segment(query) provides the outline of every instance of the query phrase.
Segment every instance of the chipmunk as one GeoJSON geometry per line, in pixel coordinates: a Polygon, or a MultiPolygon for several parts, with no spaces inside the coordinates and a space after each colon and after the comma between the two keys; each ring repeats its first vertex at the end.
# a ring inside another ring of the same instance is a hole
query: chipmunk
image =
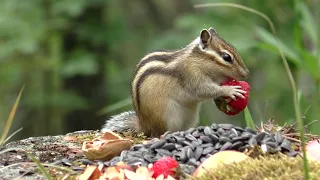
{"type": "Polygon", "coordinates": [[[201,31],[199,36],[184,48],[174,51],[158,51],[150,53],[143,57],[137,65],[133,75],[133,79],[131,83],[131,91],[132,99],[135,111],[129,111],[114,116],[107,120],[100,132],[104,132],[109,130],[118,132],[129,131],[138,133],[143,132],[146,136],[158,137],[167,131],[173,132],[185,130],[196,126],[199,121],[199,110],[200,106],[203,101],[217,98],[221,96],[226,96],[236,100],[236,97],[244,98],[243,94],[247,92],[240,89],[240,86],[220,86],[220,83],[232,78],[238,80],[246,79],[249,72],[242,59],[236,49],[219,36],[213,27],[201,31]]]}

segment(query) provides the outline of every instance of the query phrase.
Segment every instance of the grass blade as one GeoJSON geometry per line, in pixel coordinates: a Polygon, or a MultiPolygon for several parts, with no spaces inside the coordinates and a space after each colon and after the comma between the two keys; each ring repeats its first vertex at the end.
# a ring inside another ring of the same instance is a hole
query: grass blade
{"type": "Polygon", "coordinates": [[[25,152],[32,161],[36,164],[39,169],[44,175],[48,180],[51,180],[52,179],[50,175],[45,169],[43,165],[41,164],[39,160],[35,158],[32,154],[25,152]]]}
{"type": "Polygon", "coordinates": [[[24,86],[23,86],[20,91],[19,94],[9,115],[9,117],[7,121],[2,134],[0,140],[0,145],[4,145],[3,144],[6,138],[13,121],[14,117],[16,113],[19,102],[24,88],[24,86]]]}
{"type": "Polygon", "coordinates": [[[247,106],[244,111],[245,118],[246,124],[246,126],[252,128],[252,129],[256,129],[255,126],[255,125],[250,112],[247,106]]]}

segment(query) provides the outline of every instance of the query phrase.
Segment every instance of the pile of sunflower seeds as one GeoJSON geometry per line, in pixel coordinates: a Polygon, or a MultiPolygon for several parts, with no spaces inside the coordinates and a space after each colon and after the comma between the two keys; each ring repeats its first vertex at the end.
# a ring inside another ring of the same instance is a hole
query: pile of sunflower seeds
{"type": "Polygon", "coordinates": [[[118,161],[123,161],[132,166],[137,165],[146,166],[150,163],[152,163],[165,156],[171,156],[175,158],[183,168],[181,169],[186,173],[191,174],[200,164],[213,154],[225,150],[234,150],[243,152],[244,150],[249,149],[258,144],[264,152],[282,152],[288,154],[288,156],[295,156],[299,153],[292,150],[290,141],[286,139],[278,132],[274,134],[270,134],[265,132],[258,133],[254,130],[250,128],[243,128],[229,124],[216,124],[214,123],[210,126],[202,126],[195,128],[191,128],[185,131],[170,133],[165,133],[160,139],[156,138],[151,140],[148,144],[139,144],[135,145],[129,150],[123,151],[120,156],[115,157],[109,161],[103,163],[107,166],[114,166],[118,161]]]}

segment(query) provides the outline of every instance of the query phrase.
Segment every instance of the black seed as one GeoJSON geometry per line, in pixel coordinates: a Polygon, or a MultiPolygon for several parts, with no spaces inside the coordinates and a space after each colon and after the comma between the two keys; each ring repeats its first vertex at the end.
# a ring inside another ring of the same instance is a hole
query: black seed
{"type": "Polygon", "coordinates": [[[143,147],[145,146],[142,144],[138,144],[136,146],[135,144],[132,148],[134,149],[132,150],[138,150],[143,147]]]}
{"type": "Polygon", "coordinates": [[[234,143],[233,143],[230,148],[230,149],[237,150],[242,146],[243,146],[243,142],[239,141],[234,143]]]}
{"type": "Polygon", "coordinates": [[[195,148],[195,146],[189,142],[187,141],[183,141],[183,144],[190,147],[194,150],[195,148]]]}
{"type": "Polygon", "coordinates": [[[170,138],[166,138],[167,142],[174,143],[178,142],[177,141],[173,136],[168,137],[170,138]]]}
{"type": "Polygon", "coordinates": [[[212,139],[210,137],[206,136],[200,136],[200,139],[204,142],[206,142],[211,143],[212,141],[212,139]]]}
{"type": "Polygon", "coordinates": [[[194,138],[199,138],[200,136],[200,135],[199,131],[194,131],[192,134],[192,136],[196,137],[194,138]]]}
{"type": "Polygon", "coordinates": [[[64,158],[61,160],[64,165],[71,166],[74,164],[69,160],[65,158],[64,158]]]}
{"type": "Polygon", "coordinates": [[[212,153],[214,151],[214,147],[206,147],[205,149],[204,147],[202,154],[204,155],[212,153]]]}
{"type": "Polygon", "coordinates": [[[264,138],[266,134],[267,133],[263,132],[261,133],[256,136],[255,135],[255,140],[256,138],[257,143],[261,143],[261,142],[264,138]]]}
{"type": "Polygon", "coordinates": [[[130,166],[138,166],[143,164],[143,160],[139,159],[134,159],[130,160],[127,164],[130,166]]]}
{"type": "Polygon", "coordinates": [[[186,151],[183,149],[179,152],[174,154],[174,156],[178,161],[185,162],[187,159],[186,151]]]}
{"type": "Polygon", "coordinates": [[[207,126],[207,127],[204,128],[204,134],[207,135],[214,133],[214,132],[211,128],[207,126]]]}
{"type": "Polygon", "coordinates": [[[255,137],[251,137],[253,138],[249,139],[248,144],[252,146],[256,145],[257,143],[257,141],[255,137]]]}
{"type": "Polygon", "coordinates": [[[225,134],[226,133],[224,129],[223,128],[219,128],[217,131],[217,134],[220,136],[225,134]]]}
{"type": "Polygon", "coordinates": [[[119,158],[121,157],[117,156],[113,158],[110,160],[110,166],[115,166],[115,163],[116,165],[119,161],[119,158]]]}
{"type": "Polygon", "coordinates": [[[214,122],[211,126],[212,129],[217,130],[219,126],[215,123],[214,122]]]}
{"type": "Polygon", "coordinates": [[[222,146],[222,144],[218,143],[216,143],[214,147],[216,150],[220,149],[222,146]]]}
{"type": "Polygon", "coordinates": [[[80,162],[84,165],[93,165],[94,163],[94,162],[87,159],[78,159],[77,162],[80,162]]]}
{"type": "Polygon", "coordinates": [[[201,157],[203,150],[203,148],[201,147],[197,147],[194,154],[194,158],[197,160],[201,157]]]}
{"type": "Polygon", "coordinates": [[[232,143],[239,141],[244,141],[249,139],[249,137],[245,137],[241,136],[240,137],[236,137],[232,138],[232,142],[231,140],[232,143]]]}
{"type": "Polygon", "coordinates": [[[276,142],[265,142],[265,144],[269,146],[273,149],[274,149],[278,146],[276,142]]]}
{"type": "Polygon", "coordinates": [[[187,134],[185,138],[190,141],[197,141],[197,138],[196,138],[190,134],[187,134]]]}
{"type": "Polygon", "coordinates": [[[281,148],[288,151],[291,151],[291,145],[290,141],[286,140],[288,139],[283,139],[282,143],[281,144],[281,148]]]}
{"type": "Polygon", "coordinates": [[[170,131],[166,131],[162,136],[162,137],[166,137],[169,133],[170,135],[170,131]]]}
{"type": "Polygon", "coordinates": [[[222,135],[219,139],[219,142],[223,144],[223,143],[227,142],[231,142],[231,139],[223,136],[222,135]]]}
{"type": "Polygon", "coordinates": [[[272,142],[271,137],[265,136],[265,137],[262,141],[262,143],[266,144],[266,142],[272,142]]]}
{"type": "Polygon", "coordinates": [[[202,144],[201,147],[204,148],[209,147],[213,147],[213,144],[211,143],[204,143],[206,144],[202,144]]]}
{"type": "Polygon", "coordinates": [[[195,158],[192,158],[188,160],[187,164],[194,166],[197,166],[197,162],[195,158]]]}
{"type": "Polygon", "coordinates": [[[191,144],[195,147],[200,146],[202,143],[202,139],[200,143],[197,139],[197,141],[192,141],[191,144]]]}
{"type": "Polygon", "coordinates": [[[242,132],[241,136],[246,137],[252,138],[250,137],[254,136],[250,133],[248,132],[242,132]]]}
{"type": "Polygon", "coordinates": [[[189,147],[187,147],[186,152],[187,156],[189,159],[194,157],[194,155],[193,150],[189,147]]]}
{"type": "Polygon", "coordinates": [[[223,151],[229,149],[232,145],[232,143],[231,142],[227,142],[225,143],[221,146],[220,151],[223,151]]]}
{"type": "Polygon", "coordinates": [[[129,151],[127,150],[123,150],[120,155],[120,157],[123,157],[127,155],[129,151]]]}
{"type": "Polygon", "coordinates": [[[219,137],[213,134],[209,134],[208,136],[212,139],[213,143],[215,143],[219,141],[219,137]]]}
{"type": "Polygon", "coordinates": [[[250,134],[252,134],[256,135],[257,133],[254,129],[247,127],[246,126],[245,131],[252,133],[250,134]]]}
{"type": "Polygon", "coordinates": [[[180,144],[175,144],[175,148],[178,149],[184,147],[180,144]]]}
{"type": "Polygon", "coordinates": [[[58,160],[51,163],[53,165],[59,165],[63,164],[62,160],[58,160]]]}
{"type": "Polygon", "coordinates": [[[179,136],[173,135],[173,136],[176,140],[176,142],[180,144],[184,141],[185,141],[185,138],[179,136]]]}
{"type": "Polygon", "coordinates": [[[155,151],[164,156],[172,156],[172,153],[169,151],[165,149],[156,149],[155,151]]]}
{"type": "Polygon", "coordinates": [[[186,131],[188,134],[192,134],[196,129],[195,128],[191,128],[186,131]]]}
{"type": "Polygon", "coordinates": [[[84,168],[77,166],[73,166],[70,168],[74,171],[83,171],[84,169],[84,168]]]}
{"type": "Polygon", "coordinates": [[[152,163],[156,161],[154,157],[155,156],[149,155],[145,155],[143,158],[150,163],[152,163]]]}
{"type": "Polygon", "coordinates": [[[162,140],[155,141],[150,147],[150,149],[154,150],[155,149],[161,148],[166,142],[166,141],[162,139],[162,140]]]}
{"type": "Polygon", "coordinates": [[[236,129],[236,130],[241,132],[241,133],[245,131],[242,127],[236,126],[233,127],[236,129]]]}
{"type": "Polygon", "coordinates": [[[197,128],[199,131],[203,131],[204,130],[204,126],[198,126],[197,128]]]}
{"type": "Polygon", "coordinates": [[[241,135],[241,133],[239,133],[235,130],[237,129],[232,128],[231,130],[230,128],[231,135],[237,136],[236,137],[241,135]]]}
{"type": "Polygon", "coordinates": [[[277,131],[275,135],[275,138],[278,144],[281,144],[283,140],[283,136],[282,136],[280,131],[277,131]]]}
{"type": "Polygon", "coordinates": [[[231,124],[219,124],[218,126],[226,130],[232,129],[234,126],[231,124]]]}
{"type": "Polygon", "coordinates": [[[162,150],[163,149],[170,151],[174,150],[176,147],[174,143],[166,143],[162,146],[162,150]]]}

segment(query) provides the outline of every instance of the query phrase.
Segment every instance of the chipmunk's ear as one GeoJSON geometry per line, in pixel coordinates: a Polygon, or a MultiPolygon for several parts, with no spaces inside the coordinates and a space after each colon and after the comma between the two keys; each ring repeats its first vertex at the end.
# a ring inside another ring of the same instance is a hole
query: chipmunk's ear
{"type": "Polygon", "coordinates": [[[207,29],[203,29],[200,33],[200,43],[202,47],[202,48],[206,48],[211,37],[210,33],[207,29]]]}
{"type": "Polygon", "coordinates": [[[216,35],[217,33],[215,29],[211,27],[210,27],[208,31],[209,31],[211,35],[216,35]]]}

